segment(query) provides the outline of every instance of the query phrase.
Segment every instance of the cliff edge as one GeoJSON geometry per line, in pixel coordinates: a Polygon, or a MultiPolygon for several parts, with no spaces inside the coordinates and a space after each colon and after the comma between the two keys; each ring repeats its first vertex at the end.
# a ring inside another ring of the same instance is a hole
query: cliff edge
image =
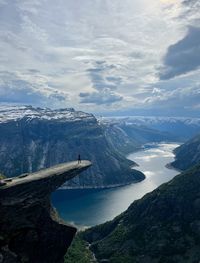
{"type": "Polygon", "coordinates": [[[0,262],[7,263],[59,263],[63,262],[63,258],[76,232],[76,228],[61,221],[51,204],[50,199],[50,194],[59,187],[66,181],[72,178],[92,165],[89,161],[82,161],[80,165],[76,162],[64,163],[35,173],[27,174],[23,174],[18,177],[1,180],[0,189],[0,262]]]}

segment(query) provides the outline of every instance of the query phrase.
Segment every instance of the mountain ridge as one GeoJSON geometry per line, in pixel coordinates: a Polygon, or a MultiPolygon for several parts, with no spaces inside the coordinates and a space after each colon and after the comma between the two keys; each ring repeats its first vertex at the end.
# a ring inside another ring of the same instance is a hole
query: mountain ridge
{"type": "Polygon", "coordinates": [[[129,125],[136,125],[141,127],[144,126],[151,129],[154,129],[161,132],[169,133],[174,139],[172,140],[185,142],[186,141],[197,134],[200,133],[200,118],[179,117],[151,116],[123,116],[121,117],[105,117],[99,118],[101,122],[108,123],[106,122],[113,123],[118,123],[118,125],[124,124],[129,125]]]}
{"type": "Polygon", "coordinates": [[[172,166],[178,169],[182,170],[186,170],[193,166],[198,165],[196,164],[200,163],[200,134],[197,135],[180,146],[174,150],[175,156],[175,161],[171,163],[172,166]]]}

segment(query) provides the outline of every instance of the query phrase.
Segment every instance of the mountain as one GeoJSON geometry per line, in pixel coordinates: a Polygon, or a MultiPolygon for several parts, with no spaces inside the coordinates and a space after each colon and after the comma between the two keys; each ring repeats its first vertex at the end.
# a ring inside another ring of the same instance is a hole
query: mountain
{"type": "Polygon", "coordinates": [[[112,123],[101,123],[102,127],[104,127],[105,133],[105,135],[110,145],[125,155],[135,151],[140,150],[143,144],[143,143],[132,138],[128,135],[124,129],[122,129],[120,125],[116,125],[112,123]]]}
{"type": "Polygon", "coordinates": [[[137,124],[133,124],[125,121],[114,119],[101,119],[103,118],[99,119],[100,124],[104,127],[105,131],[106,137],[110,144],[121,152],[125,154],[142,149],[143,145],[151,142],[176,141],[177,137],[167,132],[161,131],[146,127],[147,126],[137,124]]]}
{"type": "Polygon", "coordinates": [[[157,142],[178,141],[177,137],[167,132],[161,131],[147,127],[148,126],[132,123],[123,119],[113,118],[114,119],[106,118],[98,118],[99,123],[104,127],[106,137],[111,146],[126,155],[134,151],[137,151],[143,149],[144,144],[155,142],[156,144],[157,142]]]}
{"type": "Polygon", "coordinates": [[[181,170],[185,170],[199,163],[200,163],[200,134],[199,134],[177,148],[175,150],[175,161],[172,163],[171,164],[172,166],[181,170]]]}
{"type": "Polygon", "coordinates": [[[0,106],[0,171],[7,176],[16,176],[20,174],[33,172],[45,168],[61,163],[77,159],[79,153],[83,159],[87,159],[92,161],[93,165],[91,169],[83,173],[83,175],[71,182],[68,186],[76,188],[83,187],[101,187],[114,186],[126,184],[144,179],[144,175],[140,172],[129,168],[136,164],[129,160],[110,143],[106,137],[105,129],[97,120],[93,115],[72,109],[64,109],[56,110],[36,108],[29,106],[20,106],[6,107],[0,106]]]}
{"type": "MultiPolygon", "coordinates": [[[[147,263],[151,262],[156,263],[198,263],[200,259],[200,165],[182,173],[169,182],[162,185],[152,192],[146,195],[141,199],[134,202],[131,205],[126,211],[111,221],[87,230],[79,235],[82,239],[90,244],[88,248],[95,254],[98,262],[121,263],[147,263]]],[[[66,263],[73,263],[73,259],[68,256],[66,263]]],[[[74,255],[76,251],[72,251],[74,255]]]]}
{"type": "Polygon", "coordinates": [[[144,126],[147,128],[159,131],[162,133],[164,132],[169,135],[174,139],[171,140],[178,141],[183,141],[183,142],[200,133],[200,118],[175,117],[158,117],[154,116],[150,117],[146,116],[129,116],[125,117],[112,117],[100,118],[104,121],[117,123],[116,122],[123,124],[130,125],[136,125],[141,127],[144,126]]]}

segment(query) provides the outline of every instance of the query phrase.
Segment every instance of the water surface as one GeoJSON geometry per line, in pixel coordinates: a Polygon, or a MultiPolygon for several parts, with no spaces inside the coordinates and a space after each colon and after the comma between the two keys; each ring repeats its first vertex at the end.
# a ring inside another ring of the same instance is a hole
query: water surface
{"type": "Polygon", "coordinates": [[[91,226],[105,222],[112,219],[127,209],[130,204],[135,200],[139,199],[147,193],[153,190],[163,183],[172,179],[178,172],[175,170],[166,168],[166,164],[174,160],[173,150],[180,145],[176,143],[159,143],[161,144],[148,145],[151,147],[146,147],[143,151],[135,152],[129,155],[128,158],[135,161],[140,166],[136,168],[141,171],[146,175],[146,179],[139,183],[111,189],[99,190],[92,189],[70,190],[57,190],[52,196],[52,200],[54,205],[62,218],[81,227],[87,226],[91,226]]]}

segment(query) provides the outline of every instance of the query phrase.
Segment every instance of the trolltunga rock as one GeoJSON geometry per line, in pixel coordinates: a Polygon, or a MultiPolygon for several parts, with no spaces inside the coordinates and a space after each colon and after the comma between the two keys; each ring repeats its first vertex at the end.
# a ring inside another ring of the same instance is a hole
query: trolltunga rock
{"type": "Polygon", "coordinates": [[[89,161],[82,161],[80,165],[75,162],[65,163],[30,174],[26,174],[10,179],[1,180],[0,189],[0,262],[7,263],[61,263],[66,252],[71,243],[76,232],[76,228],[74,226],[68,225],[58,217],[56,211],[52,206],[50,200],[50,194],[59,187],[66,181],[72,178],[92,165],[89,161]]]}

